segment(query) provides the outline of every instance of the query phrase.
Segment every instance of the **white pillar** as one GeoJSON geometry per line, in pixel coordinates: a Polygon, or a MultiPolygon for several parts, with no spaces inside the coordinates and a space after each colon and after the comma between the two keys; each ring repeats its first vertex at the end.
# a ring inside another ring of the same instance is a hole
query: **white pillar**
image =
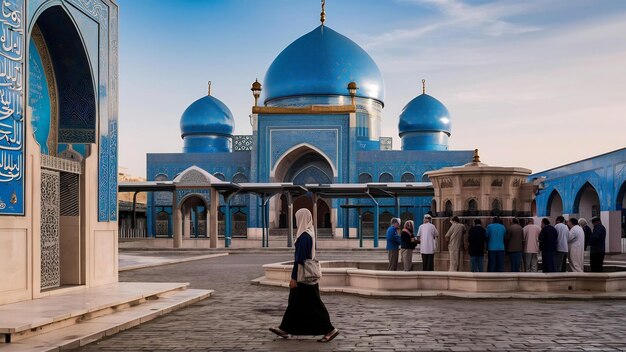
{"type": "Polygon", "coordinates": [[[602,223],[605,227],[607,232],[606,240],[605,244],[607,253],[621,253],[621,210],[616,211],[600,211],[600,219],[602,223]]]}

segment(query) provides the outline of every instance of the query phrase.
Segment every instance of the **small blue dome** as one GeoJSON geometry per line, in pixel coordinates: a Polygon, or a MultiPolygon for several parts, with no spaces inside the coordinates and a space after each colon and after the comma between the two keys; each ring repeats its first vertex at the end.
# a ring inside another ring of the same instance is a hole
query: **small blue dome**
{"type": "Polygon", "coordinates": [[[207,95],[197,100],[188,107],[183,113],[180,122],[181,135],[184,139],[186,136],[201,135],[232,136],[234,128],[234,119],[231,112],[227,106],[219,100],[212,96],[207,95]]]}
{"type": "Polygon", "coordinates": [[[379,68],[370,56],[358,45],[351,40],[326,26],[319,26],[292,43],[279,54],[269,68],[264,79],[265,91],[265,102],[278,98],[297,96],[318,95],[349,95],[347,88],[348,83],[352,81],[356,82],[358,86],[357,96],[375,99],[382,103],[384,99],[384,82],[379,68]]]}
{"type": "Polygon", "coordinates": [[[400,137],[407,133],[418,132],[444,132],[449,136],[451,132],[451,120],[450,115],[446,107],[438,100],[427,94],[421,94],[409,102],[403,109],[400,115],[398,128],[400,137]]]}

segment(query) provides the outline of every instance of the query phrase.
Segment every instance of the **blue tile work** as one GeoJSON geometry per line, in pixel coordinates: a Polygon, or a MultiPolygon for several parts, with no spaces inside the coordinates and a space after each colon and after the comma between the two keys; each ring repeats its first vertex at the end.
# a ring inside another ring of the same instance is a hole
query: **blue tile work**
{"type": "Polygon", "coordinates": [[[31,125],[42,154],[49,154],[48,143],[48,139],[50,134],[51,112],[51,108],[50,93],[48,89],[48,80],[45,74],[44,64],[35,44],[35,40],[31,38],[29,46],[28,69],[28,107],[31,112],[31,125]]]}
{"type": "MultiPolygon", "coordinates": [[[[355,103],[357,108],[356,121],[356,134],[357,146],[359,150],[380,150],[380,134],[383,104],[379,101],[369,98],[355,97],[355,103]]],[[[282,98],[273,100],[266,105],[273,107],[305,107],[313,105],[351,105],[351,97],[343,95],[335,95],[331,96],[325,95],[320,96],[303,96],[282,98]]],[[[303,118],[307,115],[297,115],[303,118]]]]}
{"type": "MultiPolygon", "coordinates": [[[[158,180],[172,180],[179,174],[194,164],[212,174],[219,173],[223,174],[226,180],[237,182],[251,179],[251,151],[240,151],[242,152],[202,153],[151,153],[147,154],[147,180],[152,181],[158,178],[158,180]]],[[[147,226],[148,234],[154,236],[154,223],[156,219],[156,215],[158,211],[164,210],[171,215],[171,198],[164,195],[154,195],[150,191],[147,201],[147,226]],[[167,199],[170,199],[170,203],[166,205],[167,199]],[[159,196],[160,202],[157,201],[157,196],[159,196]]],[[[238,205],[245,201],[247,207],[249,203],[249,199],[254,197],[235,197],[231,203],[238,205]]],[[[177,200],[179,205],[183,196],[187,195],[189,192],[182,194],[177,194],[177,200]]],[[[208,204],[209,198],[205,197],[208,204]]],[[[219,201],[223,205],[223,199],[219,201]]],[[[247,213],[246,209],[242,212],[247,213]]],[[[250,225],[250,219],[248,221],[250,225]]]]}
{"type": "Polygon", "coordinates": [[[361,152],[357,152],[357,163],[356,167],[358,172],[350,182],[358,182],[358,174],[365,172],[370,174],[374,180],[378,180],[381,174],[386,172],[391,174],[396,182],[400,180],[403,173],[410,172],[414,174],[417,181],[421,181],[422,176],[425,172],[439,169],[443,167],[464,165],[472,160],[473,155],[473,151],[365,151],[361,152]]]}
{"type": "MultiPolygon", "coordinates": [[[[378,181],[381,175],[388,173],[393,177],[394,182],[400,182],[404,173],[410,173],[414,175],[417,182],[422,181],[422,176],[425,172],[451,166],[459,166],[471,161],[473,156],[473,151],[360,151],[356,153],[356,163],[355,172],[351,176],[350,182],[359,183],[359,175],[365,173],[370,175],[374,183],[378,181]]],[[[419,220],[430,209],[432,198],[427,197],[400,198],[401,214],[407,211],[413,214],[415,220],[419,220]]],[[[380,214],[386,211],[394,214],[394,199],[379,199],[380,214]]],[[[371,199],[350,199],[350,204],[359,204],[372,205],[371,199]]],[[[357,217],[355,211],[351,211],[350,222],[350,227],[357,227],[357,217]]],[[[343,212],[338,212],[341,214],[339,226],[343,226],[342,218],[344,217],[343,212]]],[[[373,208],[363,208],[363,212],[373,212],[373,208]]],[[[346,203],[343,199],[340,204],[346,203]]]]}
{"type": "Polygon", "coordinates": [[[226,152],[224,153],[209,153],[205,154],[195,153],[151,153],[147,154],[147,181],[153,181],[157,175],[161,174],[167,176],[168,180],[172,180],[180,173],[194,164],[212,174],[220,172],[225,175],[226,179],[231,180],[238,172],[250,178],[250,152],[242,152],[230,153],[226,152]]]}
{"type": "MultiPolygon", "coordinates": [[[[68,12],[59,6],[54,6],[46,10],[45,15],[37,19],[37,23],[43,34],[53,65],[58,92],[59,104],[58,139],[59,143],[96,143],[96,100],[90,64],[79,33],[81,27],[76,27],[68,12]]],[[[91,39],[97,41],[97,37],[91,39]]]]}
{"type": "MultiPolygon", "coordinates": [[[[88,37],[96,34],[89,28],[83,28],[89,23],[83,20],[75,21],[78,32],[82,35],[86,42],[98,42],[98,52],[97,67],[92,67],[92,72],[97,73],[95,79],[97,90],[96,106],[99,130],[98,195],[98,222],[117,221],[117,161],[118,157],[117,132],[117,126],[118,112],[117,108],[118,70],[117,66],[118,54],[118,7],[111,0],[61,0],[65,6],[73,6],[98,24],[97,38],[88,37]]],[[[54,2],[40,2],[41,8],[48,6],[54,2]]],[[[41,9],[37,9],[32,12],[40,13],[41,9]]]]}
{"type": "Polygon", "coordinates": [[[557,191],[563,200],[563,214],[574,214],[576,197],[583,186],[587,183],[594,187],[599,197],[601,211],[618,210],[626,207],[622,202],[626,188],[626,147],[614,151],[533,174],[528,177],[530,181],[542,177],[547,177],[543,183],[544,188],[536,196],[537,216],[547,216],[548,200],[553,191],[557,191]]]}
{"type": "Polygon", "coordinates": [[[321,151],[330,159],[337,172],[334,182],[347,182],[346,173],[348,143],[349,119],[349,114],[333,115],[318,114],[314,115],[268,115],[259,116],[258,129],[258,140],[255,146],[259,151],[257,177],[257,182],[270,182],[269,176],[277,161],[286,151],[293,147],[303,144],[308,144],[321,151]]]}
{"type": "Polygon", "coordinates": [[[24,37],[24,0],[2,0],[2,16],[0,20],[0,26],[3,34],[0,60],[3,71],[0,77],[0,92],[2,96],[0,119],[0,215],[24,215],[25,209],[24,187],[25,183],[25,160],[24,151],[25,129],[23,104],[24,76],[20,73],[25,64],[26,41],[24,37]]]}

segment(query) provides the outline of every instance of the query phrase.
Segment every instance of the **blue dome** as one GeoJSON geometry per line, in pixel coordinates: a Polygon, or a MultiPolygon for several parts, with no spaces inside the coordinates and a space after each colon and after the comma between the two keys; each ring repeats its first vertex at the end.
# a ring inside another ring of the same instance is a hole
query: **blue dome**
{"type": "Polygon", "coordinates": [[[277,56],[267,71],[264,82],[265,88],[265,102],[278,98],[297,96],[318,95],[349,95],[347,88],[348,83],[352,81],[356,82],[359,88],[356,96],[370,98],[383,102],[384,96],[384,84],[382,76],[378,67],[371,57],[358,45],[346,37],[326,26],[320,26],[293,42],[277,56]]]}
{"type": "Polygon", "coordinates": [[[231,112],[227,106],[219,100],[213,97],[207,95],[197,100],[188,107],[183,113],[180,121],[181,137],[199,135],[232,136],[234,128],[234,119],[231,112]]]}
{"type": "Polygon", "coordinates": [[[450,115],[447,109],[440,101],[429,95],[425,94],[421,94],[409,102],[403,109],[400,115],[398,128],[400,137],[407,133],[418,132],[444,132],[449,136],[451,132],[451,120],[450,115]]]}

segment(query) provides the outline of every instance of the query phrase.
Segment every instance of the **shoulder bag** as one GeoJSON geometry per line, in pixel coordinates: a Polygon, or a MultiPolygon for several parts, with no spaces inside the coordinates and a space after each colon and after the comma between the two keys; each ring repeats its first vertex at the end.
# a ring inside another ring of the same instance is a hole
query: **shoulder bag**
{"type": "Polygon", "coordinates": [[[317,284],[322,276],[321,266],[317,259],[313,258],[314,259],[306,259],[303,265],[299,264],[298,268],[297,277],[297,282],[302,283],[309,285],[313,285],[317,284]]]}

